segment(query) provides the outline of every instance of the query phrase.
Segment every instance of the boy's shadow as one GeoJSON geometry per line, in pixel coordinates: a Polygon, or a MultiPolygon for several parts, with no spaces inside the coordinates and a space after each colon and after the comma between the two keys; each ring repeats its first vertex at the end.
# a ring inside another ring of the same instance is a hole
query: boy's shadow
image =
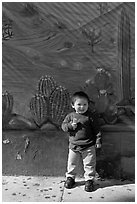
{"type": "MultiPolygon", "coordinates": [[[[129,182],[131,181],[126,181],[126,180],[123,182],[122,182],[119,180],[111,179],[113,180],[102,179],[104,180],[99,180],[94,182],[94,191],[95,191],[100,188],[110,187],[115,186],[123,185],[133,183],[133,181],[129,182]]],[[[74,189],[76,187],[80,187],[85,185],[85,181],[83,180],[81,181],[76,181],[75,186],[74,184],[74,189]]]]}

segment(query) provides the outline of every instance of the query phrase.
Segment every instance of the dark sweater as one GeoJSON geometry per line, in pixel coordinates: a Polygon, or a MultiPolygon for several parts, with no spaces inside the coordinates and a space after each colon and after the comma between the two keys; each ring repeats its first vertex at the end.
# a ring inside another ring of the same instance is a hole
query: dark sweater
{"type": "Polygon", "coordinates": [[[88,110],[87,112],[83,114],[79,114],[75,112],[73,112],[67,115],[62,124],[62,130],[69,133],[69,148],[75,151],[78,151],[83,150],[87,148],[96,144],[97,143],[101,143],[101,134],[98,138],[97,135],[100,131],[100,129],[97,118],[88,110]],[[75,130],[73,130],[73,128],[71,124],[72,123],[74,118],[78,119],[77,120],[77,126],[75,130]]]}

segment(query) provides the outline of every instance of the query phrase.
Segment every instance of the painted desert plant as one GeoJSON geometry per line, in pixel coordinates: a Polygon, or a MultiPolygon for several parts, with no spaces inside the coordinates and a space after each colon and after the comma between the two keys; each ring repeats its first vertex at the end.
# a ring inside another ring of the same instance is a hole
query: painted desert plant
{"type": "Polygon", "coordinates": [[[30,110],[33,117],[34,122],[36,123],[38,127],[41,127],[46,121],[47,123],[48,117],[48,99],[43,95],[37,94],[33,97],[32,98],[30,102],[30,110]]]}
{"type": "Polygon", "coordinates": [[[66,115],[69,111],[70,107],[70,95],[66,88],[65,88],[61,86],[57,87],[56,88],[50,96],[49,101],[50,115],[50,119],[56,126],[60,126],[64,119],[66,115]]]}
{"type": "Polygon", "coordinates": [[[2,117],[3,127],[5,127],[7,123],[8,123],[10,119],[12,114],[13,104],[13,97],[7,90],[6,92],[2,94],[2,117]]]}
{"type": "Polygon", "coordinates": [[[68,112],[70,107],[70,95],[66,88],[62,87],[63,86],[58,86],[56,82],[53,77],[49,76],[46,75],[46,76],[40,78],[38,85],[38,94],[37,94],[31,99],[30,106],[30,110],[32,114],[33,118],[33,119],[37,125],[38,126],[41,128],[42,126],[48,122],[50,122],[56,126],[59,127],[61,124],[64,118],[68,112]]]}
{"type": "Polygon", "coordinates": [[[89,96],[92,102],[93,101],[95,105],[95,108],[97,111],[99,113],[104,117],[106,122],[109,123],[109,117],[110,119],[110,123],[116,122],[117,118],[116,113],[117,113],[116,108],[116,104],[117,100],[113,87],[111,74],[109,72],[102,68],[98,68],[97,70],[97,74],[95,75],[94,79],[90,81],[90,79],[84,88],[84,90],[89,96]]]}
{"type": "Polygon", "coordinates": [[[118,91],[119,96],[119,100],[121,100],[121,103],[122,105],[127,104],[125,105],[130,104],[131,98],[131,92],[130,88],[131,84],[131,69],[130,64],[131,64],[130,60],[131,56],[131,34],[130,18],[128,13],[125,8],[122,8],[122,10],[119,18],[118,31],[118,61],[119,71],[118,76],[119,82],[118,80],[119,86],[119,93],[118,91]]]}
{"type": "Polygon", "coordinates": [[[43,95],[48,98],[49,98],[49,97],[54,90],[57,86],[57,84],[53,77],[46,75],[47,76],[42,76],[39,81],[38,86],[38,90],[39,94],[43,95]]]}

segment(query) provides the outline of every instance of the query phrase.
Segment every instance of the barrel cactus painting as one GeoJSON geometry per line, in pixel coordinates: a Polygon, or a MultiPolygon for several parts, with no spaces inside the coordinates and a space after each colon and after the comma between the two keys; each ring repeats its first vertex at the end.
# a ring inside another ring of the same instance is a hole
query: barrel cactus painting
{"type": "Polygon", "coordinates": [[[32,98],[30,102],[30,109],[34,122],[38,125],[36,126],[40,127],[47,121],[48,117],[48,101],[46,97],[42,95],[38,94],[37,94],[33,97],[32,98]]]}
{"type": "Polygon", "coordinates": [[[50,109],[50,117],[52,122],[58,126],[60,126],[64,119],[66,115],[69,111],[70,107],[70,95],[66,88],[65,88],[61,86],[60,86],[58,87],[57,87],[51,95],[49,99],[50,109]]]}
{"type": "Polygon", "coordinates": [[[38,92],[42,95],[46,96],[48,98],[57,86],[57,84],[53,77],[46,75],[47,76],[42,76],[39,81],[38,86],[38,92]]]}
{"type": "Polygon", "coordinates": [[[54,125],[59,128],[64,118],[68,112],[70,107],[70,95],[67,89],[66,88],[59,85],[57,85],[57,83],[54,79],[53,77],[47,75],[45,76],[40,78],[39,82],[38,83],[38,94],[37,94],[31,99],[30,104],[30,109],[33,119],[37,125],[38,127],[42,128],[42,126],[45,127],[44,124],[49,123],[53,124],[54,125]]]}
{"type": "Polygon", "coordinates": [[[11,117],[12,113],[13,105],[13,96],[7,91],[5,91],[2,95],[2,116],[3,126],[5,126],[8,122],[11,117]]]}

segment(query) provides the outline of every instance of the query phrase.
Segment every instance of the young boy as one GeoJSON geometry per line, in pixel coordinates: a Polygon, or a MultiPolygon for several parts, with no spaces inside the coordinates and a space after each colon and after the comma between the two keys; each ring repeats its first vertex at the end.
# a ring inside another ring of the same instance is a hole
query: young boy
{"type": "Polygon", "coordinates": [[[62,130],[69,133],[69,150],[68,163],[66,176],[67,178],[65,183],[65,187],[70,189],[74,186],[76,173],[77,162],[81,159],[83,160],[84,169],[85,173],[84,172],[85,182],[85,191],[90,192],[94,190],[94,188],[93,183],[96,171],[96,156],[95,145],[97,149],[98,148],[101,148],[101,135],[97,120],[95,119],[89,109],[89,97],[84,92],[80,91],[75,93],[74,94],[72,98],[72,104],[71,104],[74,111],[67,115],[62,124],[62,130]]]}

